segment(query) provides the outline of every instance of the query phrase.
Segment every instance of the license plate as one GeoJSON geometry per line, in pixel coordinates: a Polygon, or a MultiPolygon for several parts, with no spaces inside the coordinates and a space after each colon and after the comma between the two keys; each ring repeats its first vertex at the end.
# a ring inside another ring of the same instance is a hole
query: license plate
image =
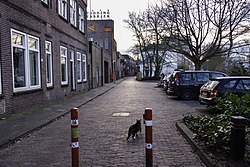
{"type": "Polygon", "coordinates": [[[207,96],[207,92],[202,92],[202,95],[207,96]]]}

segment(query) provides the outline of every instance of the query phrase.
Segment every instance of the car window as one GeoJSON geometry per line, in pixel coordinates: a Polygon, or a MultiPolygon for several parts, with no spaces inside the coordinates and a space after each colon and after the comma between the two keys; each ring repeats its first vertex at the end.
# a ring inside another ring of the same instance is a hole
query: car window
{"type": "Polygon", "coordinates": [[[209,73],[197,73],[197,81],[200,82],[207,82],[209,79],[209,73]]]}
{"type": "Polygon", "coordinates": [[[224,75],[220,73],[211,73],[211,77],[214,78],[219,77],[223,77],[224,75]]]}
{"type": "Polygon", "coordinates": [[[227,89],[231,89],[235,86],[236,82],[236,80],[232,80],[228,82],[222,86],[222,88],[227,89]]]}
{"type": "Polygon", "coordinates": [[[191,81],[192,79],[192,74],[190,73],[183,73],[180,75],[180,79],[185,82],[186,81],[191,81]]]}
{"type": "Polygon", "coordinates": [[[244,89],[249,90],[250,90],[250,80],[244,79],[243,78],[242,82],[244,86],[244,89]]]}
{"type": "Polygon", "coordinates": [[[240,90],[244,89],[244,85],[242,80],[240,80],[237,85],[236,88],[236,89],[240,90]]]}
{"type": "Polygon", "coordinates": [[[215,87],[219,82],[220,81],[210,81],[212,80],[209,81],[203,85],[205,86],[204,87],[208,88],[206,89],[211,89],[215,87]]]}

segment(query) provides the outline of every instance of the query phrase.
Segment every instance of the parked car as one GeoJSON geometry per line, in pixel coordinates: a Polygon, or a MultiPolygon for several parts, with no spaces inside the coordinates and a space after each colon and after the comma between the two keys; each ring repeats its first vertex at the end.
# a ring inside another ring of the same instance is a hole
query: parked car
{"type": "Polygon", "coordinates": [[[175,69],[175,70],[166,76],[164,77],[163,82],[163,90],[167,92],[169,83],[173,78],[173,77],[176,72],[177,71],[181,71],[182,70],[183,72],[183,69],[175,69]]]}
{"type": "Polygon", "coordinates": [[[215,78],[211,79],[201,87],[200,91],[199,100],[201,104],[212,104],[216,96],[224,97],[222,96],[227,92],[232,93],[239,96],[242,96],[246,94],[250,94],[250,76],[231,76],[229,77],[223,77],[215,78]]]}
{"type": "Polygon", "coordinates": [[[167,91],[170,78],[171,78],[172,73],[164,77],[163,82],[163,90],[166,91],[167,91]]]}
{"type": "Polygon", "coordinates": [[[160,80],[157,84],[157,87],[163,87],[164,83],[163,81],[165,77],[165,74],[163,72],[160,76],[160,80]]]}
{"type": "Polygon", "coordinates": [[[174,72],[170,78],[168,87],[167,92],[168,95],[172,95],[180,97],[185,100],[190,100],[199,97],[200,91],[201,86],[206,83],[210,79],[215,77],[219,77],[228,76],[225,74],[220,72],[214,71],[174,71],[174,72]]]}

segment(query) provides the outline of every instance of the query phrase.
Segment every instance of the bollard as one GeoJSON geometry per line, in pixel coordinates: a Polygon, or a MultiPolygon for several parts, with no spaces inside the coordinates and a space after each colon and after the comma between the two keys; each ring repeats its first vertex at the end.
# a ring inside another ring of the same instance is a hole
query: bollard
{"type": "Polygon", "coordinates": [[[239,167],[244,166],[244,162],[245,146],[245,129],[247,121],[247,119],[241,116],[232,116],[231,119],[232,127],[231,127],[230,146],[230,158],[232,162],[232,166],[239,167]]]}
{"type": "Polygon", "coordinates": [[[150,108],[146,108],[145,110],[145,114],[143,115],[145,124],[145,136],[146,152],[146,167],[152,167],[153,165],[153,152],[152,135],[152,109],[150,108]]]}
{"type": "Polygon", "coordinates": [[[78,123],[78,108],[72,108],[71,111],[71,142],[72,158],[72,167],[79,167],[79,140],[78,123]]]}

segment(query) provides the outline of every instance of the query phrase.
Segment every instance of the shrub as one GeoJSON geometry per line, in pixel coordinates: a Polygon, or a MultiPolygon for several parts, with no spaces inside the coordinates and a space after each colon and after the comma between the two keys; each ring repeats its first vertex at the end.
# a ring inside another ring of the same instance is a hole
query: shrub
{"type": "Polygon", "coordinates": [[[230,137],[230,116],[223,114],[218,114],[220,115],[208,116],[200,116],[194,117],[190,116],[184,117],[184,121],[187,126],[194,132],[194,138],[197,140],[202,142],[201,144],[206,148],[212,150],[212,151],[221,152],[227,155],[230,152],[228,152],[230,137]]]}
{"type": "Polygon", "coordinates": [[[221,97],[216,97],[214,103],[206,108],[209,113],[216,114],[222,114],[222,113],[230,115],[240,115],[245,117],[250,118],[250,94],[240,97],[239,97],[236,95],[228,93],[226,93],[225,96],[221,97]]]}
{"type": "Polygon", "coordinates": [[[215,104],[208,107],[208,111],[213,114],[208,116],[209,115],[195,116],[197,117],[191,116],[187,116],[183,118],[184,123],[193,131],[195,139],[201,142],[204,147],[215,152],[222,152],[225,156],[229,154],[230,130],[230,124],[231,124],[230,120],[232,116],[240,115],[250,119],[250,95],[247,95],[240,97],[228,93],[225,97],[219,97],[215,99],[215,104]]]}

